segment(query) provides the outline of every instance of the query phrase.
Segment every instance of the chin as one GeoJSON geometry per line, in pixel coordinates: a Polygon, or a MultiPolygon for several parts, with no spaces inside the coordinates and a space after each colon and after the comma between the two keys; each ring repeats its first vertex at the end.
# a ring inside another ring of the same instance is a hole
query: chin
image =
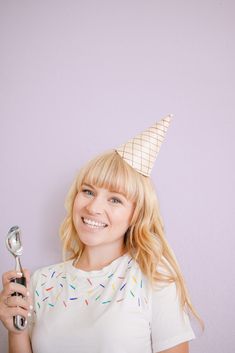
{"type": "Polygon", "coordinates": [[[90,238],[90,239],[87,237],[79,237],[80,241],[86,246],[95,246],[100,245],[104,242],[100,241],[99,241],[93,237],[93,239],[90,238]]]}

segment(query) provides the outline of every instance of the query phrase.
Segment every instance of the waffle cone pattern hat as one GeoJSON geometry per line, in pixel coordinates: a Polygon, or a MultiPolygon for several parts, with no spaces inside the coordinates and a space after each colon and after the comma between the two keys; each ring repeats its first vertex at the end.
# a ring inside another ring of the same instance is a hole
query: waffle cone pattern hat
{"type": "Polygon", "coordinates": [[[168,128],[172,119],[173,115],[169,115],[162,119],[143,132],[119,147],[116,151],[128,164],[141,174],[145,176],[150,176],[154,163],[158,154],[168,128]]]}

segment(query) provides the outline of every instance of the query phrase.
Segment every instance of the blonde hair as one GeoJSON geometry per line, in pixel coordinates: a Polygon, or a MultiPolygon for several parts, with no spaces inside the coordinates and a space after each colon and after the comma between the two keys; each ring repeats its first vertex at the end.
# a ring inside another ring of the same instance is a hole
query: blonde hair
{"type": "Polygon", "coordinates": [[[125,246],[130,255],[137,261],[142,271],[147,277],[152,285],[162,282],[170,283],[175,281],[178,291],[182,310],[189,310],[199,321],[202,327],[204,327],[203,322],[197,313],[190,300],[184,279],[175,256],[165,237],[163,221],[161,217],[157,197],[150,178],[144,176],[137,172],[125,162],[115,151],[111,151],[96,157],[81,169],[77,177],[74,181],[70,189],[66,199],[65,207],[67,211],[67,215],[60,228],[60,234],[63,245],[63,259],[78,259],[83,252],[84,246],[80,240],[73,223],[72,212],[75,198],[83,183],[106,188],[110,190],[124,193],[127,198],[135,203],[135,207],[132,219],[124,238],[125,246]],[[164,268],[166,271],[160,271],[160,267],[164,268]]]}

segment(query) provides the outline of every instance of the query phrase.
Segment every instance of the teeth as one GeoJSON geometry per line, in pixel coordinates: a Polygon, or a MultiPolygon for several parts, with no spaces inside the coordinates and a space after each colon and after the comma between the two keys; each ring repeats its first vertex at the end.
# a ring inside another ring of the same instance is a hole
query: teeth
{"type": "Polygon", "coordinates": [[[107,224],[103,223],[92,220],[89,219],[83,218],[84,223],[89,225],[93,227],[105,227],[106,225],[107,224]]]}

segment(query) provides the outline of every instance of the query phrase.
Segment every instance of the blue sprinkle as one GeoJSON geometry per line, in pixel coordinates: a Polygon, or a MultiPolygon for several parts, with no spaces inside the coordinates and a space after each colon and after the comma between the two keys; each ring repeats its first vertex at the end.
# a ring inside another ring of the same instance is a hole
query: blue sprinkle
{"type": "Polygon", "coordinates": [[[126,286],[127,282],[120,288],[120,291],[126,286]]]}

